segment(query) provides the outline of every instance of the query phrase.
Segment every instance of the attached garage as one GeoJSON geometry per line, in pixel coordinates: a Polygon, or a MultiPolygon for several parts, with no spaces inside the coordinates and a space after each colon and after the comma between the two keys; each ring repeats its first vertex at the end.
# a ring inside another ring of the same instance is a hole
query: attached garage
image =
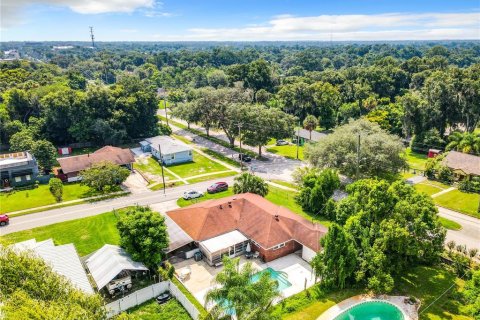
{"type": "Polygon", "coordinates": [[[302,253],[302,259],[303,259],[309,262],[315,257],[316,253],[315,251],[309,248],[304,245],[303,244],[302,253]]]}

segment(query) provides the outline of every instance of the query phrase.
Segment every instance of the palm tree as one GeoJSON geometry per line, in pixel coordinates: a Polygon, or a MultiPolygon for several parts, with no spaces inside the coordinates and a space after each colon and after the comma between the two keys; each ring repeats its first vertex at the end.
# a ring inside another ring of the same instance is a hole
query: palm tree
{"type": "Polygon", "coordinates": [[[234,183],[233,190],[235,194],[244,193],[254,193],[260,195],[263,197],[267,196],[269,190],[268,185],[263,179],[248,172],[245,172],[238,176],[234,179],[234,183]]]}
{"type": "Polygon", "coordinates": [[[317,126],[318,126],[319,122],[315,116],[311,115],[307,115],[303,122],[303,125],[304,129],[308,130],[310,135],[309,139],[311,142],[312,136],[311,138],[312,132],[317,126]]]}
{"type": "Polygon", "coordinates": [[[480,135],[473,133],[455,131],[448,136],[449,143],[446,147],[446,151],[454,150],[465,153],[480,153],[480,135]]]}
{"type": "Polygon", "coordinates": [[[216,275],[214,282],[217,285],[207,293],[205,301],[205,306],[212,306],[206,319],[230,319],[234,314],[236,319],[240,320],[247,319],[258,320],[269,319],[274,300],[280,296],[278,289],[278,282],[270,277],[269,273],[263,273],[258,281],[252,281],[252,276],[257,272],[249,261],[240,268],[239,263],[239,258],[231,259],[225,256],[223,260],[224,269],[216,275]]]}

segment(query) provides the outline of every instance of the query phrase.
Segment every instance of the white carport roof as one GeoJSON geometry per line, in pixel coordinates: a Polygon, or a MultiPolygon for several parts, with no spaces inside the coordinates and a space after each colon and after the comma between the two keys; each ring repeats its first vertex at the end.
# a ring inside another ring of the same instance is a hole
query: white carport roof
{"type": "Polygon", "coordinates": [[[129,255],[121,248],[117,246],[106,244],[85,261],[86,265],[97,285],[97,289],[100,290],[119,274],[122,270],[149,270],[143,263],[133,261],[129,255]]]}
{"type": "Polygon", "coordinates": [[[200,245],[211,253],[215,253],[216,252],[234,245],[249,240],[243,234],[236,230],[229,232],[213,238],[200,242],[200,245]]]}
{"type": "Polygon", "coordinates": [[[39,257],[43,259],[46,263],[52,267],[53,271],[65,277],[76,287],[87,293],[94,293],[84,268],[83,267],[73,244],[68,244],[55,246],[52,239],[38,242],[34,239],[30,239],[23,242],[17,243],[12,246],[14,250],[23,251],[30,250],[39,257]]]}

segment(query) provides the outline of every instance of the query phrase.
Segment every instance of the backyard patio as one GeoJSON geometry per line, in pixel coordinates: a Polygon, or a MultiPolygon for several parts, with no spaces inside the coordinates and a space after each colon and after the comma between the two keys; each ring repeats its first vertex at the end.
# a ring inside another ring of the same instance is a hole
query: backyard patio
{"type": "MultiPolygon", "coordinates": [[[[273,269],[275,273],[284,274],[291,285],[285,288],[281,291],[282,297],[285,298],[300,292],[305,289],[305,283],[307,288],[313,286],[315,279],[312,270],[308,263],[301,258],[300,254],[294,253],[264,264],[260,259],[253,259],[247,260],[244,255],[240,256],[240,267],[250,261],[259,272],[268,268],[273,269]]],[[[207,293],[214,285],[214,278],[222,269],[222,267],[213,267],[207,264],[204,260],[200,261],[196,261],[193,259],[189,259],[174,264],[177,274],[190,274],[182,282],[185,286],[203,306],[205,303],[205,297],[207,293]]]]}

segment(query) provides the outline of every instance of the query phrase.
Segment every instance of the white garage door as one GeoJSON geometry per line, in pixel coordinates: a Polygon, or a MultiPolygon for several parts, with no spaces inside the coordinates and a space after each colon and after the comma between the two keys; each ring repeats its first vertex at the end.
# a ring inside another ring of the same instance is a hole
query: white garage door
{"type": "Polygon", "coordinates": [[[307,261],[309,262],[315,257],[316,253],[316,252],[305,246],[303,246],[302,253],[302,258],[307,261]]]}

